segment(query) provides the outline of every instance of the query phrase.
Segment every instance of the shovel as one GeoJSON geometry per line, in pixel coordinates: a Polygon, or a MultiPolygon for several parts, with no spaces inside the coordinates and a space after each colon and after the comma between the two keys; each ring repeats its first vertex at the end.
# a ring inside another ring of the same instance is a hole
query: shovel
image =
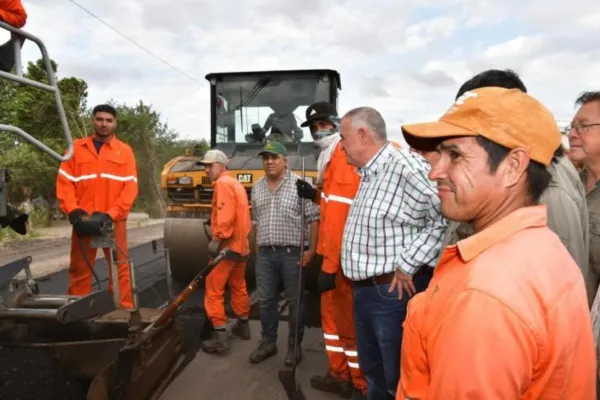
{"type": "MultiPolygon", "coordinates": [[[[279,379],[283,386],[289,400],[304,400],[306,399],[296,379],[296,375],[298,344],[300,313],[300,307],[303,295],[303,267],[302,263],[303,259],[306,226],[305,223],[305,199],[300,198],[301,204],[301,223],[300,246],[299,275],[298,283],[296,315],[289,318],[295,318],[296,324],[296,329],[294,333],[294,354],[292,366],[278,370],[279,379]]],[[[305,168],[304,157],[302,157],[302,179],[305,180],[305,168]]]]}

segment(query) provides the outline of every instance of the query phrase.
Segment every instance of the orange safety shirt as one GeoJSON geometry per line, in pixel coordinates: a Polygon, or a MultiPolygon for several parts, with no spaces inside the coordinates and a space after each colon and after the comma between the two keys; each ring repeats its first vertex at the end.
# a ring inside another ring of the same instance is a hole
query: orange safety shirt
{"type": "Polygon", "coordinates": [[[243,256],[250,254],[249,239],[249,235],[252,227],[251,222],[249,204],[247,193],[244,187],[235,179],[229,176],[225,170],[213,184],[213,196],[211,218],[211,227],[213,238],[217,239],[221,241],[221,248],[226,248],[243,256]]]}
{"type": "Polygon", "coordinates": [[[6,23],[17,28],[22,28],[25,24],[28,16],[20,0],[0,0],[0,19],[6,23]]]}
{"type": "Polygon", "coordinates": [[[338,143],[323,173],[323,181],[320,193],[320,220],[317,253],[323,256],[322,271],[331,275],[336,273],[340,266],[341,243],[347,215],[360,183],[360,177],[355,168],[349,164],[341,143],[338,143]]]}
{"type": "Polygon", "coordinates": [[[89,214],[96,211],[108,213],[115,222],[127,219],[131,208],[138,194],[138,184],[136,162],[134,154],[130,146],[114,137],[102,145],[99,155],[93,143],[93,135],[86,138],[76,139],[73,144],[73,155],[71,159],[60,164],[56,186],[57,196],[61,210],[67,214],[80,207],[89,214]]]}
{"type": "Polygon", "coordinates": [[[470,398],[477,399],[554,399],[587,400],[596,398],[596,365],[590,315],[584,281],[580,270],[559,239],[547,226],[546,205],[520,208],[479,233],[446,248],[427,289],[410,300],[405,322],[401,356],[401,372],[396,399],[435,399],[454,400],[470,398]]]}

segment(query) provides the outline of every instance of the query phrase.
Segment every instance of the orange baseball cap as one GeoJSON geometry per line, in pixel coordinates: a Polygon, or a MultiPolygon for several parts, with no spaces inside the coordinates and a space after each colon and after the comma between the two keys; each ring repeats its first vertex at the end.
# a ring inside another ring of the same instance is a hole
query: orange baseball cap
{"type": "Polygon", "coordinates": [[[561,143],[561,133],[553,115],[545,106],[529,95],[517,89],[507,89],[496,87],[484,87],[464,93],[437,122],[402,125],[401,129],[407,142],[412,147],[419,150],[419,139],[440,139],[448,137],[467,136],[482,136],[493,142],[510,149],[523,148],[527,150],[531,159],[546,166],[550,164],[554,153],[561,143]]]}

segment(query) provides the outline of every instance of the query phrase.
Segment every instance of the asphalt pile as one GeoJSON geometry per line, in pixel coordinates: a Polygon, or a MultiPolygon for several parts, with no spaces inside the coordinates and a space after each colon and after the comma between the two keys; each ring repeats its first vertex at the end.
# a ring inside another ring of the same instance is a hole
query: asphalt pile
{"type": "Polygon", "coordinates": [[[1,346],[0,351],[0,400],[83,400],[87,397],[88,383],[77,379],[72,373],[68,371],[55,359],[48,353],[38,349],[18,346],[1,346]]]}

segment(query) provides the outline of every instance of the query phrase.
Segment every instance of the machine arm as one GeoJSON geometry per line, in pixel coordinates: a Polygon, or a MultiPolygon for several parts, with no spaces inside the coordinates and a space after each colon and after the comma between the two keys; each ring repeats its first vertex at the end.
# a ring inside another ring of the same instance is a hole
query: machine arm
{"type": "Polygon", "coordinates": [[[64,136],[67,142],[67,152],[62,156],[38,140],[28,133],[17,127],[10,125],[0,124],[0,130],[11,132],[16,134],[29,142],[41,150],[47,153],[59,162],[67,161],[72,157],[73,151],[73,142],[59,90],[47,50],[41,39],[27,32],[0,21],[0,28],[10,31],[13,37],[12,41],[14,46],[15,73],[0,71],[0,78],[4,78],[21,84],[38,88],[54,93],[57,109],[63,130],[64,136]],[[36,43],[41,52],[49,82],[49,85],[23,77],[23,69],[21,57],[21,47],[20,40],[15,40],[14,37],[24,38],[36,43]]]}

